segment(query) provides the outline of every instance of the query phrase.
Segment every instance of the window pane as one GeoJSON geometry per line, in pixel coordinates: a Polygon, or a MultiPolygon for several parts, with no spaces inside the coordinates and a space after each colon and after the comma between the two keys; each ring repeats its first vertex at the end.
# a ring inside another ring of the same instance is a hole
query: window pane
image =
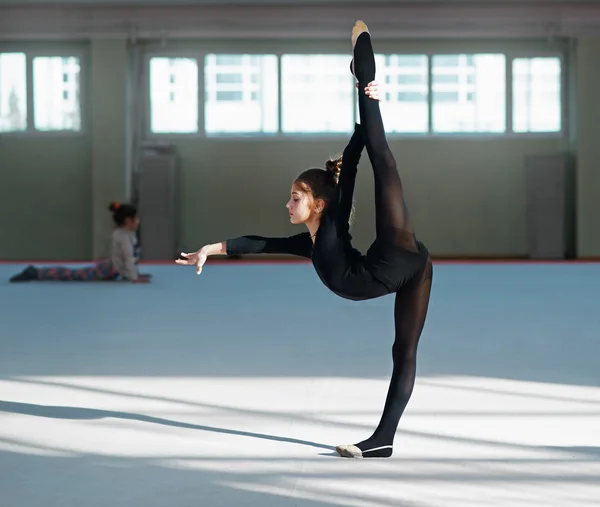
{"type": "Polygon", "coordinates": [[[505,56],[500,54],[461,55],[434,55],[432,62],[432,101],[433,131],[442,133],[457,132],[477,132],[498,133],[506,131],[506,87],[505,56]]]}
{"type": "Polygon", "coordinates": [[[356,96],[353,77],[350,70],[350,58],[346,55],[283,55],[282,60],[282,131],[286,133],[329,132],[349,132],[353,129],[354,121],[353,100],[356,96]]]}
{"type": "MultiPolygon", "coordinates": [[[[398,75],[398,84],[422,84],[423,80],[423,76],[419,73],[417,74],[402,74],[398,75]]],[[[387,80],[387,75],[386,78],[387,80]]]]}
{"type": "MultiPolygon", "coordinates": [[[[435,60],[438,66],[443,67],[457,67],[461,65],[461,60],[460,55],[436,55],[435,60]]],[[[463,64],[468,64],[466,57],[463,62],[463,64]]]]}
{"type": "Polygon", "coordinates": [[[240,89],[240,91],[216,91],[216,102],[225,102],[229,101],[234,102],[239,102],[243,101],[243,93],[240,89]]]}
{"type": "Polygon", "coordinates": [[[78,57],[35,57],[33,61],[34,126],[37,130],[48,131],[79,131],[81,127],[80,92],[80,62],[78,57]]]}
{"type": "Polygon", "coordinates": [[[22,131],[26,130],[27,116],[26,79],[26,56],[22,53],[0,53],[0,132],[7,132],[22,131]]]}
{"type": "Polygon", "coordinates": [[[216,73],[216,83],[221,84],[219,83],[227,84],[225,83],[234,84],[241,84],[243,81],[243,74],[228,74],[216,73]]]}
{"type": "Polygon", "coordinates": [[[205,129],[207,133],[273,133],[278,131],[278,68],[277,55],[218,55],[212,54],[205,57],[205,129]]]}
{"type": "MultiPolygon", "coordinates": [[[[405,68],[408,67],[414,67],[421,68],[423,64],[423,58],[427,58],[420,55],[398,55],[396,58],[397,63],[395,64],[399,67],[405,68]]],[[[392,57],[391,55],[386,55],[386,65],[390,64],[392,57]]]]}
{"type": "Polygon", "coordinates": [[[384,101],[380,103],[380,109],[386,132],[419,133],[424,133],[428,131],[428,60],[426,55],[376,55],[377,77],[378,83],[387,83],[380,86],[385,94],[384,101]]]}
{"type": "Polygon", "coordinates": [[[214,59],[214,64],[218,66],[238,66],[243,64],[243,55],[212,55],[214,59]]]}
{"type": "Polygon", "coordinates": [[[184,58],[153,57],[150,61],[150,130],[154,133],[196,133],[198,129],[198,63],[196,59],[184,58]]]}
{"type": "Polygon", "coordinates": [[[561,98],[561,65],[559,57],[542,57],[538,58],[517,58],[513,60],[513,132],[560,132],[562,123],[561,98]]]}

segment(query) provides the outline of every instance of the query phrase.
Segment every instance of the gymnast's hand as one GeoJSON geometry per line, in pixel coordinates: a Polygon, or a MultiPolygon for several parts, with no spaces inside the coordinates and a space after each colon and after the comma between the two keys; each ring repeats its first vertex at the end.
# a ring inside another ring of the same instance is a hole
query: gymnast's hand
{"type": "Polygon", "coordinates": [[[196,265],[196,274],[200,274],[203,266],[206,261],[208,254],[206,246],[196,252],[192,253],[181,253],[181,257],[184,259],[177,259],[175,262],[182,265],[196,265]]]}
{"type": "MultiPolygon", "coordinates": [[[[365,90],[365,94],[370,98],[374,100],[380,101],[384,100],[380,97],[378,81],[374,81],[370,82],[364,90],[365,90]]],[[[358,84],[357,82],[356,87],[358,90],[358,84]]]]}

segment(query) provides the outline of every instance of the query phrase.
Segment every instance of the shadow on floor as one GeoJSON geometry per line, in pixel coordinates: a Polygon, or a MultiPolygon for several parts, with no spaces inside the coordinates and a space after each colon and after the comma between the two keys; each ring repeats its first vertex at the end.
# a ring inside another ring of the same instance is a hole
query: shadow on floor
{"type": "Polygon", "coordinates": [[[187,423],[138,414],[116,411],[111,411],[77,407],[59,406],[47,406],[35,404],[0,401],[0,412],[14,413],[56,419],[71,419],[78,420],[111,418],[137,421],[180,428],[241,436],[308,446],[328,450],[335,450],[334,446],[302,440],[258,433],[234,430],[187,423]]]}

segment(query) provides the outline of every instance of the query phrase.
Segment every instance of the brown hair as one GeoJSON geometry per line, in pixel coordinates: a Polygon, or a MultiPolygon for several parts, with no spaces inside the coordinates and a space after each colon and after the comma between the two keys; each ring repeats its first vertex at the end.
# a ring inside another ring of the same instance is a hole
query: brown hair
{"type": "Polygon", "coordinates": [[[297,187],[304,192],[312,196],[313,199],[322,199],[325,203],[325,210],[334,196],[340,173],[342,164],[342,157],[331,158],[325,162],[325,169],[315,168],[309,169],[301,173],[294,182],[297,187]]]}

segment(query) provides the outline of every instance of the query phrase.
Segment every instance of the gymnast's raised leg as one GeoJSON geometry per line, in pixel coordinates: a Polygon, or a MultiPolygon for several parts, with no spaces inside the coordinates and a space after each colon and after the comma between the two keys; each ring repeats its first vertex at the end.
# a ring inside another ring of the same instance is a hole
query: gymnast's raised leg
{"type": "MultiPolygon", "coordinates": [[[[346,457],[388,457],[392,456],[394,438],[400,419],[411,396],[416,378],[416,360],[418,343],[423,329],[429,304],[433,272],[431,259],[428,253],[421,261],[415,258],[415,262],[401,263],[394,267],[399,279],[405,280],[397,290],[394,309],[395,339],[392,348],[393,371],[382,416],[378,426],[370,438],[353,445],[341,445],[336,448],[339,454],[346,457]]],[[[387,143],[378,102],[367,98],[363,90],[367,84],[375,79],[375,62],[370,35],[359,21],[352,32],[355,40],[352,68],[359,83],[359,104],[361,121],[366,134],[365,142],[374,173],[375,183],[376,237],[388,246],[414,254],[419,251],[404,198],[402,185],[395,161],[387,143]],[[358,30],[363,31],[356,37],[358,30]]]]}

